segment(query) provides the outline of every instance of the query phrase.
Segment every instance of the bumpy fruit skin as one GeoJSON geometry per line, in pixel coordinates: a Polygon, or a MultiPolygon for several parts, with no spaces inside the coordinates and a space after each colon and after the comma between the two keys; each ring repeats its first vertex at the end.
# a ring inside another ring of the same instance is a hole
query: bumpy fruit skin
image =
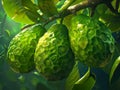
{"type": "Polygon", "coordinates": [[[34,25],[34,26],[27,28],[19,33],[12,39],[8,48],[7,56],[8,58],[8,62],[13,71],[21,73],[26,73],[34,69],[35,66],[34,61],[34,55],[35,49],[39,39],[46,31],[44,28],[39,25],[34,25]]]}
{"type": "Polygon", "coordinates": [[[39,72],[48,80],[52,81],[59,80],[66,78],[72,69],[74,64],[74,55],[70,47],[68,32],[67,28],[65,28],[67,27],[61,24],[56,24],[52,26],[51,26],[49,30],[41,37],[36,48],[35,54],[35,58],[34,61],[35,59],[36,68],[38,71],[39,72]]]}
{"type": "Polygon", "coordinates": [[[80,15],[73,17],[71,21],[71,29],[69,31],[70,40],[71,44],[71,47],[73,51],[77,58],[78,57],[80,61],[81,62],[89,66],[94,67],[104,67],[108,62],[111,58],[110,58],[112,53],[114,52],[114,39],[111,34],[111,32],[104,24],[97,20],[87,16],[83,15],[80,15]]]}

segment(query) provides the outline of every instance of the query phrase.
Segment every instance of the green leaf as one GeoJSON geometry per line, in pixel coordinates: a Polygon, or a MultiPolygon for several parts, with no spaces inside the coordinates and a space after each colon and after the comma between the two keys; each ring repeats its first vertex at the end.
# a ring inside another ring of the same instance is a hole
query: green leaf
{"type": "Polygon", "coordinates": [[[40,10],[43,14],[44,16],[49,17],[54,16],[52,15],[57,15],[58,13],[54,0],[38,0],[38,5],[40,9],[40,10]]]}
{"type": "Polygon", "coordinates": [[[5,30],[6,36],[10,37],[11,33],[10,30],[5,30]]]}
{"type": "Polygon", "coordinates": [[[89,66],[88,70],[85,75],[80,78],[77,82],[74,83],[76,84],[81,84],[85,82],[87,80],[90,75],[90,68],[89,66]]]}
{"type": "Polygon", "coordinates": [[[94,18],[98,19],[100,17],[105,14],[105,13],[108,8],[105,4],[101,4],[97,6],[94,12],[94,18]]]}
{"type": "Polygon", "coordinates": [[[37,9],[33,3],[30,1],[32,0],[30,0],[27,2],[23,2],[23,0],[2,0],[3,2],[3,6],[8,16],[12,18],[14,20],[18,22],[25,23],[26,24],[30,24],[35,22],[36,20],[37,22],[36,17],[38,20],[38,15],[37,11],[36,13],[37,9]],[[32,14],[31,11],[32,13],[34,9],[35,10],[33,14],[35,15],[30,15],[28,17],[28,12],[32,14]],[[35,20],[33,20],[33,18],[31,20],[31,16],[32,17],[34,16],[35,18],[35,20]]]}
{"type": "Polygon", "coordinates": [[[60,0],[56,5],[58,12],[59,10],[64,3],[65,0],[60,0]]]}
{"type": "Polygon", "coordinates": [[[72,90],[81,90],[79,89],[84,90],[92,90],[93,86],[94,86],[96,81],[95,80],[95,76],[91,74],[90,73],[90,68],[88,68],[88,70],[85,75],[76,82],[72,90]]]}
{"type": "Polygon", "coordinates": [[[120,31],[120,24],[119,26],[120,20],[120,16],[110,14],[110,13],[106,14],[105,14],[100,17],[100,20],[104,22],[107,26],[108,27],[110,28],[112,32],[120,31]]]}
{"type": "Polygon", "coordinates": [[[68,8],[75,0],[65,0],[64,5],[63,3],[62,7],[57,11],[62,12],[68,8]]]}
{"type": "MultiPolygon", "coordinates": [[[[110,28],[112,32],[120,31],[120,25],[119,24],[120,23],[120,15],[117,15],[112,12],[111,11],[105,4],[101,4],[97,6],[96,10],[95,11],[94,17],[98,17],[100,21],[102,21],[107,27],[110,28]]],[[[113,6],[115,5],[115,2],[114,3],[113,6]]],[[[114,0],[115,1],[115,0],[114,0]]],[[[112,3],[113,3],[113,2],[112,3]]]]}
{"type": "Polygon", "coordinates": [[[96,81],[95,80],[94,76],[89,76],[87,80],[82,84],[75,84],[74,88],[72,89],[75,90],[92,90],[92,89],[94,86],[96,81]]]}
{"type": "Polygon", "coordinates": [[[22,0],[23,7],[24,5],[26,9],[27,8],[34,12],[35,11],[37,11],[39,9],[37,5],[36,5],[34,1],[28,0],[22,0]]]}
{"type": "MultiPolygon", "coordinates": [[[[113,7],[116,9],[116,2],[117,0],[111,0],[112,2],[111,3],[113,7]]],[[[120,2],[119,2],[118,12],[120,13],[120,2]]],[[[118,1],[120,1],[118,0],[118,1]]]]}
{"type": "Polygon", "coordinates": [[[59,1],[60,0],[53,0],[56,5],[59,1]]]}
{"type": "Polygon", "coordinates": [[[71,4],[73,5],[77,4],[85,0],[76,0],[71,4]]]}
{"type": "Polygon", "coordinates": [[[109,79],[111,83],[111,81],[115,71],[119,65],[120,63],[120,55],[115,61],[113,65],[111,70],[109,79]]]}
{"type": "Polygon", "coordinates": [[[66,81],[65,88],[65,90],[72,90],[73,87],[76,81],[79,80],[80,76],[79,70],[78,67],[78,62],[76,62],[76,63],[73,68],[73,69],[68,77],[66,81]]]}

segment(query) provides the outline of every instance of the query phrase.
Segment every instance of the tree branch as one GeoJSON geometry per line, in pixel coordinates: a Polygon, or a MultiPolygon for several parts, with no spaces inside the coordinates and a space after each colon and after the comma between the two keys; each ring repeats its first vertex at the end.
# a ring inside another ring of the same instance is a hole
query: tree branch
{"type": "Polygon", "coordinates": [[[65,11],[61,12],[58,16],[49,17],[51,18],[43,25],[45,25],[54,20],[60,18],[62,18],[69,15],[74,13],[82,9],[83,9],[94,6],[95,5],[97,5],[103,3],[104,0],[86,0],[84,1],[83,1],[75,5],[71,6],[65,11]]]}
{"type": "MultiPolygon", "coordinates": [[[[92,1],[88,0],[84,0],[86,1],[83,1],[75,5],[71,6],[67,9],[67,14],[70,14],[78,11],[82,9],[83,9],[94,6],[95,5],[97,5],[103,3],[103,1],[101,0],[90,0],[92,1]]],[[[66,16],[67,16],[67,15],[66,14],[66,16]]]]}

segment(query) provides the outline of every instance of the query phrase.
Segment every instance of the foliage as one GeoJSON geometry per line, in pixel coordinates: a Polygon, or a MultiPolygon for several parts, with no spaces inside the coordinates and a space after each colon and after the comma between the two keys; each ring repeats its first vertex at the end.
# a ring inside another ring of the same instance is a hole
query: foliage
{"type": "MultiPolygon", "coordinates": [[[[7,48],[10,41],[18,32],[17,30],[20,29],[20,24],[25,25],[20,33],[25,31],[23,30],[29,28],[32,26],[38,24],[42,27],[46,29],[47,31],[43,36],[39,38],[41,44],[38,43],[38,48],[32,51],[38,57],[34,56],[36,65],[37,65],[37,70],[28,73],[18,78],[20,82],[24,84],[26,78],[23,76],[31,75],[32,81],[29,81],[35,86],[37,90],[41,89],[48,90],[90,90],[95,88],[99,82],[97,73],[92,69],[95,68],[99,72],[98,68],[94,67],[97,66],[91,64],[97,63],[101,65],[100,60],[104,62],[104,67],[100,68],[103,72],[109,76],[107,80],[109,83],[108,87],[110,88],[116,81],[119,77],[119,68],[120,45],[119,36],[120,34],[116,35],[120,30],[119,21],[120,23],[120,11],[119,0],[62,0],[2,0],[2,4],[6,14],[2,14],[4,13],[3,9],[0,15],[3,18],[0,18],[1,22],[0,25],[1,29],[0,34],[0,59],[8,60],[4,57],[6,57],[7,48]],[[70,62],[72,61],[65,62],[65,60],[69,59],[69,55],[65,53],[65,57],[63,57],[60,63],[58,57],[60,55],[60,58],[64,54],[65,50],[68,54],[67,49],[70,48],[75,57],[71,59],[77,63],[70,62]],[[76,32],[75,36],[74,33],[67,35],[65,32],[66,29],[61,29],[64,30],[60,32],[60,29],[63,24],[68,30],[68,33],[72,31],[76,32]],[[45,79],[46,75],[51,77],[54,76],[56,81],[50,81],[45,79]],[[106,54],[110,55],[108,59],[110,63],[106,63],[103,58],[107,55],[106,54]],[[76,40],[75,40],[80,47],[72,46],[74,43],[72,39],[76,37],[76,40]],[[67,77],[61,78],[63,80],[58,80],[60,74],[64,76],[68,71],[67,77]],[[65,44],[65,48],[60,49],[56,46],[65,44]],[[54,37],[52,40],[50,36],[46,33],[52,32],[54,37]],[[86,38],[79,38],[84,35],[90,39],[89,44],[86,38]],[[61,25],[57,27],[52,28],[52,24],[56,24],[61,25]],[[111,53],[110,48],[115,48],[114,53],[110,54],[111,53]],[[88,45],[88,50],[86,53],[83,49],[88,45]],[[90,54],[90,57],[86,59],[86,54],[89,50],[91,52],[87,54],[88,57],[90,54]],[[69,68],[73,63],[72,71],[70,73],[69,68]],[[83,61],[88,61],[89,65],[88,64],[84,65],[83,61]],[[69,38],[64,41],[63,35],[69,38]],[[51,48],[57,51],[55,52],[49,51],[51,48]],[[56,70],[60,70],[59,74],[55,74],[56,70]],[[92,37],[97,37],[97,39],[91,40],[92,37]],[[76,20],[72,21],[77,15],[78,17],[76,20]],[[67,41],[73,42],[73,43],[66,44],[67,41]],[[15,23],[11,19],[21,24],[15,23]],[[43,61],[47,59],[47,64],[43,61]],[[95,59],[99,59],[99,61],[94,61],[95,59]],[[61,63],[62,61],[63,65],[57,65],[61,63]],[[56,43],[52,43],[55,39],[56,43]],[[85,16],[86,17],[82,17],[81,14],[85,16]],[[19,27],[15,27],[16,24],[19,27]],[[107,37],[113,37],[108,39],[107,37]],[[77,50],[81,52],[73,51],[77,50]],[[116,80],[115,77],[117,72],[116,80]],[[92,51],[97,51],[93,53],[92,51]],[[52,59],[54,61],[51,61],[51,57],[52,59]],[[37,50],[37,53],[34,51],[37,50]],[[82,32],[86,31],[86,33],[82,32]],[[51,47],[48,45],[52,45],[51,47]],[[45,65],[49,65],[45,67],[45,65]],[[50,69],[54,67],[54,69],[50,69]],[[56,57],[54,56],[59,55],[56,57]],[[44,57],[41,59],[39,58],[44,57]],[[113,39],[114,36],[114,41],[113,39]],[[90,59],[90,64],[89,62],[90,59]]],[[[26,37],[28,41],[35,36],[26,37]]],[[[25,39],[22,38],[17,38],[21,41],[25,39]]],[[[20,89],[26,90],[25,86],[20,89]]],[[[1,86],[4,84],[0,84],[0,88],[4,88],[1,86]]],[[[24,37],[27,35],[23,35],[20,37],[24,37]]],[[[29,55],[26,57],[28,58],[31,56],[29,55]]],[[[20,59],[22,57],[16,57],[20,59]]],[[[33,61],[28,60],[29,62],[33,61]]],[[[10,65],[9,69],[12,66],[10,65]]],[[[4,63],[0,63],[1,65],[4,63]]],[[[12,77],[14,80],[16,79],[12,77]]],[[[18,47],[18,45],[15,46],[18,47]]],[[[33,47],[36,48],[36,46],[33,47]]],[[[26,48],[29,49],[29,47],[26,48]]],[[[24,48],[21,49],[24,50],[24,48]]],[[[24,44],[26,43],[21,43],[24,44]]]]}

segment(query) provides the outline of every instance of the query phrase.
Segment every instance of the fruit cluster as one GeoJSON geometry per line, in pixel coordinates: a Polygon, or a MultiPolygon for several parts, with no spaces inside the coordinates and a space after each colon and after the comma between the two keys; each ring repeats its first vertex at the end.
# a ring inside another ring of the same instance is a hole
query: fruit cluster
{"type": "Polygon", "coordinates": [[[72,18],[71,23],[71,28],[68,30],[66,26],[62,24],[55,24],[50,27],[47,31],[40,25],[35,25],[26,29],[22,31],[13,38],[9,46],[8,51],[8,61],[12,69],[17,72],[23,73],[28,72],[34,69],[34,67],[35,67],[37,71],[41,74],[48,80],[58,80],[63,79],[67,77],[71,71],[74,65],[76,56],[79,60],[79,61],[88,66],[95,67],[103,67],[107,64],[110,59],[110,57],[114,51],[114,39],[111,34],[111,32],[104,24],[99,21],[87,16],[83,15],[77,15],[72,18]]]}

